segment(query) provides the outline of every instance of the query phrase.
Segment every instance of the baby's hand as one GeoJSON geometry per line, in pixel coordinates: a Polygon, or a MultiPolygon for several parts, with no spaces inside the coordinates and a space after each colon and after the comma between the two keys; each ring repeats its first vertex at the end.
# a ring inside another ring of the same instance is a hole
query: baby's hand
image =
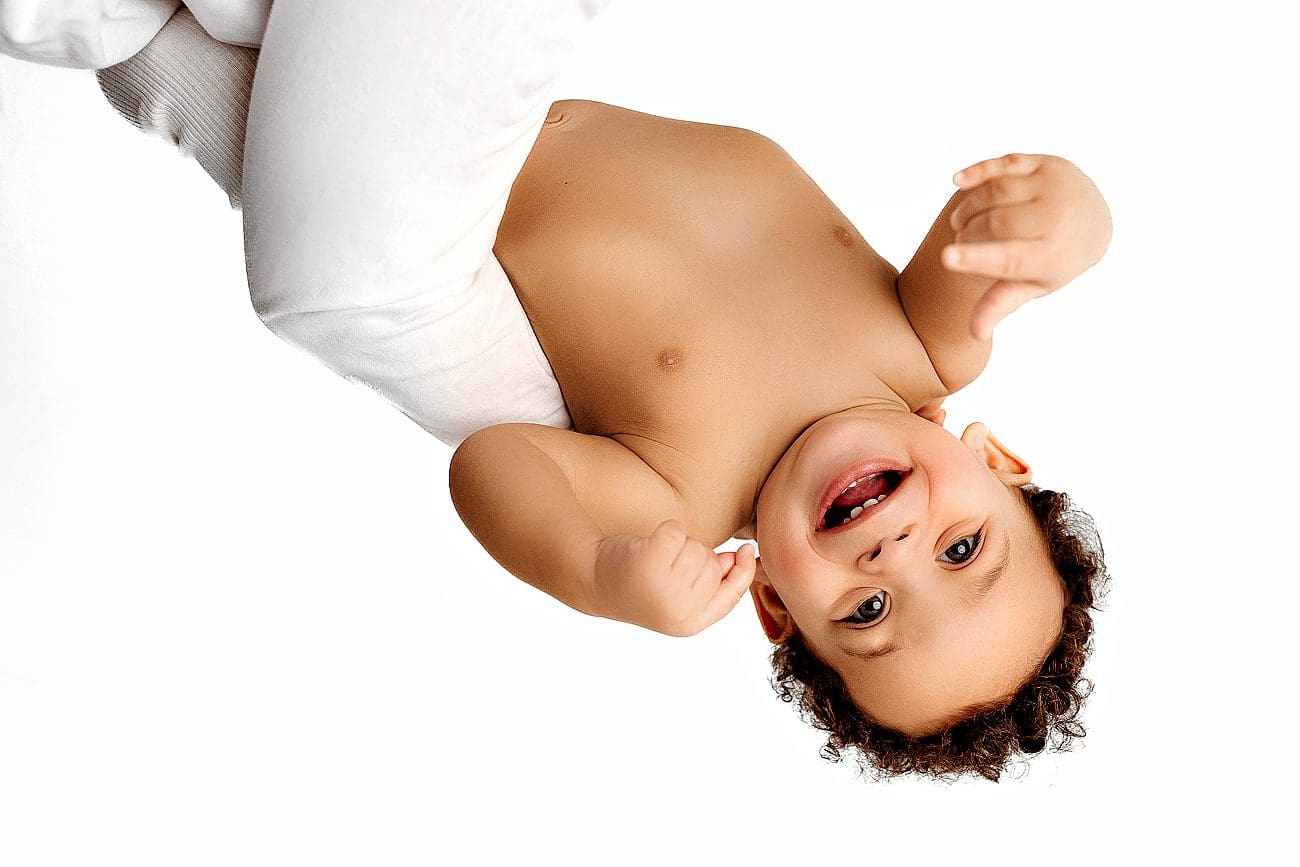
{"type": "Polygon", "coordinates": [[[954,183],[969,193],[950,214],[956,242],[943,249],[942,263],[951,270],[985,276],[996,280],[972,310],[971,332],[977,339],[988,340],[996,323],[1027,301],[1060,288],[1102,258],[1111,237],[1110,211],[1093,182],[1069,161],[1050,155],[1011,154],[972,165],[954,175],[954,183]]]}
{"type": "Polygon", "coordinates": [[[627,533],[608,537],[600,544],[595,565],[596,592],[610,616],[669,635],[683,637],[695,634],[724,617],[742,599],[756,572],[754,547],[746,544],[736,552],[717,553],[695,539],[690,538],[680,520],[663,521],[649,538],[627,533]]]}

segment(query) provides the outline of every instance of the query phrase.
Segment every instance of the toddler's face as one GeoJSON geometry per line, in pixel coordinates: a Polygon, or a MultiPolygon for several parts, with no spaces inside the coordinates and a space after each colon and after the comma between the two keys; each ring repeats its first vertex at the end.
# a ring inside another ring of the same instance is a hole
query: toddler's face
{"type": "Polygon", "coordinates": [[[1016,486],[1029,482],[1030,468],[976,422],[958,439],[939,426],[900,408],[855,408],[818,420],[793,443],[769,476],[757,500],[757,540],[761,565],[751,591],[768,638],[778,642],[798,630],[810,650],[841,674],[855,703],[878,722],[911,735],[935,730],[971,706],[1007,698],[1039,667],[1061,632],[1065,589],[1036,523],[1016,486]],[[864,498],[864,509],[851,511],[864,498]]]}

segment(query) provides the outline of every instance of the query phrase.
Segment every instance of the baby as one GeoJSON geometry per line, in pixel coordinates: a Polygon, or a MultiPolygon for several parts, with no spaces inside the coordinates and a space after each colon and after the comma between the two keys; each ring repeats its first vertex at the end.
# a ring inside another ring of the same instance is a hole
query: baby
{"type": "MultiPolygon", "coordinates": [[[[467,528],[505,569],[577,610],[674,635],[693,635],[725,616],[748,592],[773,650],[776,689],[828,735],[828,756],[850,748],[877,772],[997,777],[1013,757],[1076,737],[1093,598],[1106,575],[1092,523],[1060,494],[1033,486],[1029,463],[977,422],[956,438],[944,429],[943,399],[973,381],[988,363],[994,325],[1028,300],[1055,291],[1101,258],[1111,237],[1110,213],[1094,184],[1063,158],[1019,153],[973,164],[953,177],[958,188],[902,273],[878,256],[842,213],[778,145],[751,130],[675,120],[590,101],[548,99],[559,58],[603,4],[550,1],[525,14],[503,4],[500,30],[475,24],[494,4],[394,3],[358,38],[361,11],[276,0],[258,63],[242,173],[223,187],[241,183],[253,303],[270,327],[345,375],[373,386],[432,431],[436,408],[480,396],[414,359],[444,349],[431,331],[495,280],[517,298],[563,401],[564,419],[531,410],[442,439],[457,445],[449,467],[451,499],[467,528]],[[384,139],[344,131],[365,121],[357,92],[386,105],[384,139]],[[459,101],[431,78],[473,75],[481,92],[459,101]],[[362,82],[329,90],[311,82],[343,68],[362,82]],[[272,112],[259,108],[259,94],[293,93],[272,112]],[[756,541],[731,553],[712,550],[732,537],[756,541]],[[392,68],[419,82],[394,94],[392,68]]],[[[175,52],[160,66],[151,45],[130,63],[153,63],[149,77],[172,75],[190,92],[149,97],[178,106],[202,102],[202,51],[175,52]]],[[[518,372],[484,367],[483,389],[518,372]]],[[[194,120],[185,135],[212,142],[202,125],[230,119],[194,120]]],[[[122,87],[150,88],[144,75],[120,75],[115,86],[122,87]]]]}

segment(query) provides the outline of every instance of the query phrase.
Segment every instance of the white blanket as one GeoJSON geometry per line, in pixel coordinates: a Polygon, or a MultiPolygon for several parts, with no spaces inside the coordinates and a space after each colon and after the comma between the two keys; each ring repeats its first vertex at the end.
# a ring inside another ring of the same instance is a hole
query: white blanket
{"type": "MultiPolygon", "coordinates": [[[[20,59],[62,67],[101,69],[120,62],[141,50],[154,37],[181,4],[174,0],[5,0],[0,0],[0,52],[20,59]]],[[[223,42],[248,46],[260,46],[272,0],[193,0],[186,4],[203,28],[213,37],[223,42]]]]}

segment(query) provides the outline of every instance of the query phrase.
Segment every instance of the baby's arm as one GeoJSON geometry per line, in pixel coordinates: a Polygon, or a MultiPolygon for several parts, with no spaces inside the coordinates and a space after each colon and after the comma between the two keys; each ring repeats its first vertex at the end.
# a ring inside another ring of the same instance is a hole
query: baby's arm
{"type": "Polygon", "coordinates": [[[1056,156],[1012,154],[973,165],[953,177],[961,188],[948,202],[910,263],[899,276],[897,287],[903,308],[949,394],[971,382],[986,365],[991,349],[991,334],[996,323],[1030,299],[1055,291],[1100,259],[1111,239],[1110,212],[1095,185],[1073,164],[1056,156]]]}
{"type": "Polygon", "coordinates": [[[744,594],[755,572],[754,551],[716,553],[686,533],[687,513],[673,487],[638,456],[615,440],[535,424],[500,424],[473,433],[457,448],[450,465],[451,499],[463,521],[483,547],[509,572],[583,613],[629,622],[671,635],[693,635],[728,613],[744,594]]]}

